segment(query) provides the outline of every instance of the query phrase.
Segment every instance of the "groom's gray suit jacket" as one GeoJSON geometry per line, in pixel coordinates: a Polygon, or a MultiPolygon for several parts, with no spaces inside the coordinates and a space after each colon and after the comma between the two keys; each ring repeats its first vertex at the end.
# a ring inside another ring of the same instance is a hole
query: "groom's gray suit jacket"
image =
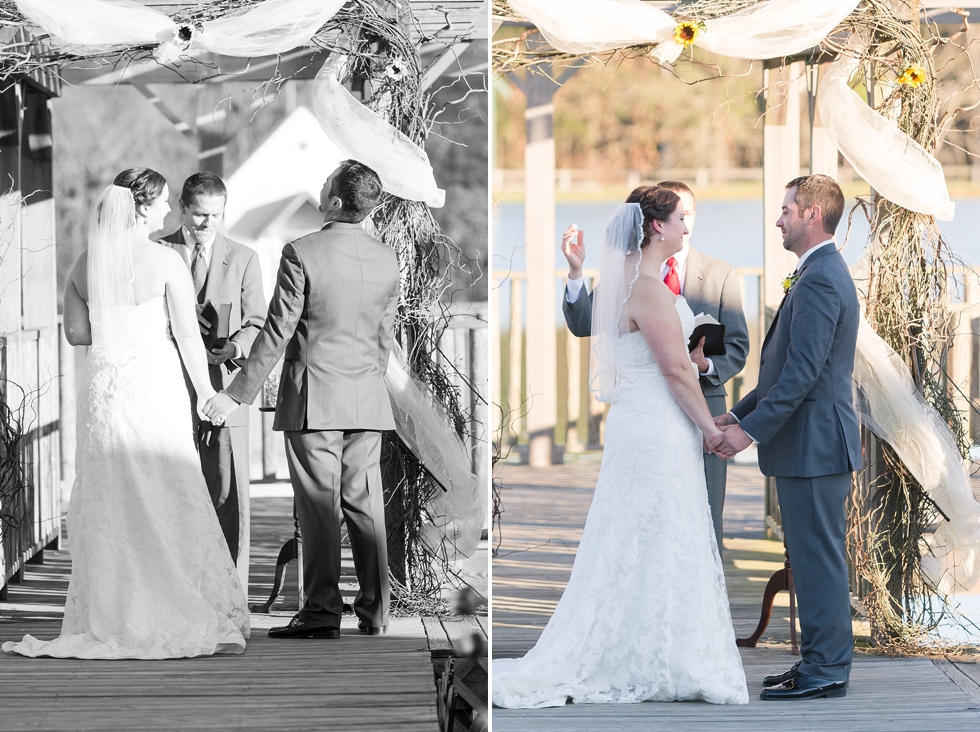
{"type": "Polygon", "coordinates": [[[810,477],[848,473],[861,467],[861,454],[858,422],[853,405],[851,381],[860,313],[855,287],[846,264],[834,245],[829,244],[813,252],[803,264],[798,280],[784,299],[766,336],[761,353],[758,385],[732,409],[744,430],[758,442],[759,467],[762,473],[769,476],[810,477]]]}

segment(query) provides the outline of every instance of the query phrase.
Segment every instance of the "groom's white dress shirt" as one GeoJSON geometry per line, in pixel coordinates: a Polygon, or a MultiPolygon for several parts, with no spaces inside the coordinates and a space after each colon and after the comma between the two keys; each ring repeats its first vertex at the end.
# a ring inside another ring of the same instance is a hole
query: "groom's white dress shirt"
{"type": "MultiPolygon", "coordinates": [[[[684,296],[687,264],[690,248],[689,244],[685,243],[680,252],[674,255],[675,263],[675,269],[680,285],[680,295],[684,296]]],[[[566,278],[566,300],[569,304],[576,302],[584,286],[584,276],[577,279],[566,278]]],[[[705,376],[715,376],[715,367],[710,357],[705,357],[708,367],[707,371],[699,374],[705,376]]],[[[660,270],[661,279],[666,278],[669,268],[666,259],[662,264],[660,270]]]]}
{"type": "MultiPolygon", "coordinates": [[[[183,225],[181,228],[184,244],[188,249],[188,262],[193,266],[193,255],[194,249],[198,242],[183,225]]],[[[216,233],[210,240],[201,243],[202,247],[200,256],[209,271],[211,262],[216,233]]],[[[241,359],[243,355],[241,347],[237,342],[231,341],[235,349],[235,354],[234,359],[241,359]]]]}
{"type": "MultiPolygon", "coordinates": [[[[813,253],[819,249],[828,245],[829,244],[835,244],[832,238],[826,241],[821,243],[806,251],[799,259],[794,273],[799,273],[804,263],[810,256],[813,253]]],[[[738,424],[741,421],[731,412],[729,412],[738,424]]],[[[746,435],[755,442],[758,442],[747,431],[746,435]]]]}

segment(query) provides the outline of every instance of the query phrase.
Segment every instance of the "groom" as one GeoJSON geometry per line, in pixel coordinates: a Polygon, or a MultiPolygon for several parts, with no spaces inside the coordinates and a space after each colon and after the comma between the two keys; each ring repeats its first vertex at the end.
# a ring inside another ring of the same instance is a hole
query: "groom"
{"type": "MultiPolygon", "coordinates": [[[[243,363],[264,323],[265,303],[258,257],[252,249],[228,239],[217,231],[223,217],[228,194],[221,177],[209,172],[197,172],[184,182],[180,198],[181,227],[158,242],[180,253],[190,270],[198,302],[197,308],[202,336],[215,326],[200,315],[206,302],[230,304],[229,337],[207,353],[211,385],[217,390],[230,383],[234,373],[243,363]]],[[[247,406],[230,413],[222,428],[212,430],[210,438],[198,443],[201,465],[223,534],[247,595],[250,533],[249,488],[249,416],[247,406]]],[[[197,400],[188,382],[194,405],[197,400]]]]}
{"type": "MultiPolygon", "coordinates": [[[[693,192],[685,183],[678,181],[664,181],[656,185],[677,192],[684,209],[688,235],[684,237],[681,252],[664,263],[661,274],[674,293],[685,296],[694,314],[705,313],[726,326],[726,355],[705,358],[699,346],[690,354],[700,373],[699,383],[712,415],[724,414],[726,407],[725,383],[743,369],[748,352],[749,340],[736,273],[730,264],[705,255],[691,247],[689,241],[694,229],[696,202],[693,192]]],[[[574,229],[570,227],[563,236],[562,249],[569,264],[569,273],[562,308],[569,331],[578,338],[591,336],[592,295],[583,296],[582,266],[585,258],[585,246],[576,244],[574,229]]],[[[705,450],[703,457],[708,500],[719,552],[722,552],[723,516],[727,474],[727,461],[705,450]]],[[[642,194],[653,186],[641,186],[631,193],[625,203],[639,202],[642,194]]]]}
{"type": "Polygon", "coordinates": [[[204,407],[208,418],[218,418],[255,399],[280,356],[284,358],[273,430],[284,431],[287,458],[303,540],[305,604],[287,626],[270,629],[270,638],[339,638],[343,601],[339,586],[341,566],[341,510],[346,519],[360,592],[353,603],[360,632],[376,636],[387,629],[389,602],[388,567],[380,461],[382,431],[395,428],[384,376],[392,340],[400,286],[399,268],[394,250],[366,234],[361,223],[379,202],[383,190],[376,172],[360,163],[347,159],[329,176],[320,193],[320,208],[325,224],[321,230],[284,246],[276,286],[263,329],[238,377],[204,407]]]}
{"type": "Polygon", "coordinates": [[[757,441],[759,466],[764,475],[775,477],[786,545],[792,562],[802,633],[801,661],[786,673],[765,677],[762,700],[789,700],[846,695],[853,647],[845,542],[845,502],[851,486],[851,473],[862,465],[858,422],[852,402],[852,375],[859,321],[859,307],[854,282],[832,239],[845,204],[837,182],[824,174],[798,177],[787,184],[778,227],[782,230],[784,248],[800,257],[796,270],[784,283],[786,294],[762,345],[758,386],[726,414],[714,419],[726,434],[719,451],[731,455],[757,441]]]}

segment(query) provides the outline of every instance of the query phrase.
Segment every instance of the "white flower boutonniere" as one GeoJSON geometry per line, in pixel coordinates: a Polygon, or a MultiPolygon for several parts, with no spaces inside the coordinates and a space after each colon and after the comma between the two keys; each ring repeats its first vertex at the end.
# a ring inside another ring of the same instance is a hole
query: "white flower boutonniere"
{"type": "Polygon", "coordinates": [[[793,273],[795,274],[788,275],[782,282],[782,286],[784,295],[788,295],[791,290],[796,283],[799,279],[799,274],[793,273]]]}

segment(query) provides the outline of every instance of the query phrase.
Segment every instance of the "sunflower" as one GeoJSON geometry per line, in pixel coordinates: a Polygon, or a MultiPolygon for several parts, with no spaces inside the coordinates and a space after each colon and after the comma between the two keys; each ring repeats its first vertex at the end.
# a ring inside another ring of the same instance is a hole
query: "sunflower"
{"type": "Polygon", "coordinates": [[[897,83],[915,88],[927,81],[926,70],[922,67],[913,65],[904,69],[897,79],[897,83]]]}
{"type": "Polygon", "coordinates": [[[799,279],[799,275],[794,273],[795,274],[788,275],[782,282],[782,287],[784,295],[788,295],[790,291],[799,279]]]}
{"type": "Polygon", "coordinates": [[[696,22],[692,21],[680,21],[675,28],[673,36],[674,41],[685,48],[688,48],[693,45],[698,34],[705,29],[705,25],[703,21],[696,22]]]}

